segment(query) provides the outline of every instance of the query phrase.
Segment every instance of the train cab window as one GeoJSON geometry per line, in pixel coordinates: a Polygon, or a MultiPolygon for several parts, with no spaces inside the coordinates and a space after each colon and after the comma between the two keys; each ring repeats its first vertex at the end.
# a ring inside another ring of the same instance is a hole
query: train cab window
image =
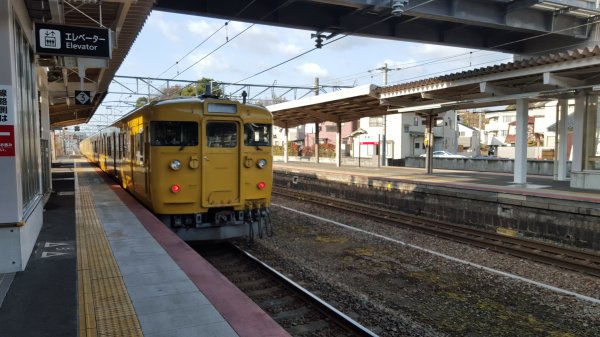
{"type": "Polygon", "coordinates": [[[237,128],[237,124],[232,122],[208,122],[206,126],[206,136],[207,146],[215,148],[217,147],[226,148],[232,148],[237,146],[238,134],[237,128]]]}
{"type": "Polygon", "coordinates": [[[244,126],[244,145],[249,146],[271,146],[271,124],[246,123],[244,126]]]}
{"type": "Polygon", "coordinates": [[[150,127],[151,143],[152,146],[198,146],[198,126],[197,122],[175,122],[157,121],[151,123],[150,127]]]}

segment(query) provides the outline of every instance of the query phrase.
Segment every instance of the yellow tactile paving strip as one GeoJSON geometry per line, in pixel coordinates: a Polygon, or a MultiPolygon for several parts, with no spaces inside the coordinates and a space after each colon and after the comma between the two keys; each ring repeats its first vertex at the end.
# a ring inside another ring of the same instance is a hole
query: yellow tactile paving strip
{"type": "Polygon", "coordinates": [[[126,336],[130,337],[143,336],[138,320],[127,292],[121,275],[99,218],[94,207],[89,186],[80,186],[76,183],[76,214],[77,246],[78,300],[79,330],[79,336],[84,337],[107,336],[126,336]]]}

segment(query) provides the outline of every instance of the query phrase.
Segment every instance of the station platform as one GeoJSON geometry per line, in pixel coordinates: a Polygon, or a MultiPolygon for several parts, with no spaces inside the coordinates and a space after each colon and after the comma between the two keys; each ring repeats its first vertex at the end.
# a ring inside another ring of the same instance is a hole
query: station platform
{"type": "Polygon", "coordinates": [[[243,337],[290,336],[254,303],[127,193],[96,168],[91,166],[83,159],[63,158],[52,165],[53,192],[45,206],[44,223],[28,265],[25,271],[11,274],[0,274],[0,336],[178,336],[238,336],[243,337]]]}
{"type": "Polygon", "coordinates": [[[568,181],[558,181],[549,176],[529,175],[526,184],[514,184],[512,174],[471,171],[435,169],[429,176],[423,168],[398,167],[394,166],[380,167],[367,167],[347,166],[337,167],[333,164],[308,162],[274,162],[274,171],[285,172],[311,172],[323,179],[336,179],[336,176],[352,176],[354,182],[363,182],[375,179],[382,181],[386,180],[403,183],[444,187],[451,187],[474,190],[496,192],[570,200],[576,200],[596,203],[600,203],[600,190],[591,190],[571,188],[568,181]]]}
{"type": "Polygon", "coordinates": [[[433,174],[427,174],[424,168],[390,167],[357,167],[347,166],[337,167],[333,164],[306,162],[275,162],[273,166],[274,176],[274,185],[328,196],[432,219],[511,236],[528,238],[596,251],[600,251],[600,191],[570,188],[568,181],[558,181],[546,176],[528,176],[526,184],[515,184],[512,174],[434,169],[433,174]]]}

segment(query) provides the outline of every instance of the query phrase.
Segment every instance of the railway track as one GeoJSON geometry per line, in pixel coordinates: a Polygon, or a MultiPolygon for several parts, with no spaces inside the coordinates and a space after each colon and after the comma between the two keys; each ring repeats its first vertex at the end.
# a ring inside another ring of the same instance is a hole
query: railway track
{"type": "Polygon", "coordinates": [[[224,244],[206,245],[194,247],[200,254],[265,311],[291,335],[297,337],[307,337],[332,336],[346,337],[378,336],[365,328],[289,279],[233,244],[223,243],[224,244]]]}
{"type": "Polygon", "coordinates": [[[273,188],[273,194],[296,199],[337,209],[341,211],[367,216],[377,221],[391,224],[396,226],[415,229],[421,232],[491,250],[547,264],[598,277],[600,276],[600,255],[548,244],[523,238],[511,237],[476,229],[466,226],[447,223],[404,213],[370,206],[357,203],[280,187],[273,188]]]}

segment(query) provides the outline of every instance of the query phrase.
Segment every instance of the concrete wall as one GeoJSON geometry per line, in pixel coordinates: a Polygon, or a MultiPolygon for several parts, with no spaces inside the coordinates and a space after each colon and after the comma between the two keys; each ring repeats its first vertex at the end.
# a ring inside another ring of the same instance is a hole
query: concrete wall
{"type": "MultiPolygon", "coordinates": [[[[510,159],[485,159],[463,158],[434,158],[433,167],[435,169],[462,170],[467,171],[492,172],[503,173],[513,173],[514,167],[514,160],[510,159]]],[[[554,176],[554,162],[542,160],[528,160],[528,174],[533,175],[554,176]]],[[[394,159],[388,160],[389,166],[395,166],[421,168],[425,167],[425,157],[408,157],[403,159],[394,159]]],[[[373,158],[362,158],[360,162],[361,166],[370,167],[378,167],[376,156],[373,158]]],[[[315,157],[289,156],[289,162],[316,162],[315,157]]],[[[344,157],[342,160],[342,166],[358,166],[358,158],[344,157]]],[[[335,164],[335,158],[325,158],[321,157],[319,162],[335,164]]],[[[283,162],[283,156],[274,156],[272,160],[283,162]]],[[[567,168],[568,176],[571,169],[571,162],[567,162],[567,168]]]]}
{"type": "MultiPolygon", "coordinates": [[[[466,158],[434,158],[433,163],[433,168],[454,170],[477,171],[486,172],[513,173],[514,169],[514,160],[510,159],[488,159],[466,158]]],[[[527,174],[534,175],[554,176],[554,162],[543,160],[528,160],[527,174]]],[[[421,168],[425,168],[425,158],[421,157],[407,157],[404,161],[404,166],[421,168]]],[[[567,172],[571,171],[571,162],[567,162],[567,172]]],[[[401,166],[396,162],[391,162],[390,165],[401,166]]]]}
{"type": "MultiPolygon", "coordinates": [[[[364,158],[364,157],[360,159],[360,165],[366,167],[376,167],[379,165],[378,156],[375,156],[371,158],[364,158]]],[[[289,162],[316,162],[316,157],[296,156],[288,156],[289,162]]],[[[352,157],[342,157],[342,166],[359,166],[359,159],[352,157]]],[[[323,163],[336,164],[335,158],[328,158],[320,157],[318,162],[323,163]]],[[[273,160],[276,162],[283,162],[283,156],[273,156],[273,160]]]]}
{"type": "Polygon", "coordinates": [[[551,241],[578,247],[600,250],[600,211],[598,204],[581,201],[548,198],[533,196],[445,186],[437,184],[415,183],[398,180],[330,172],[316,173],[299,173],[279,169],[274,172],[274,185],[280,186],[328,196],[407,213],[494,232],[513,232],[518,236],[551,241]]]}

